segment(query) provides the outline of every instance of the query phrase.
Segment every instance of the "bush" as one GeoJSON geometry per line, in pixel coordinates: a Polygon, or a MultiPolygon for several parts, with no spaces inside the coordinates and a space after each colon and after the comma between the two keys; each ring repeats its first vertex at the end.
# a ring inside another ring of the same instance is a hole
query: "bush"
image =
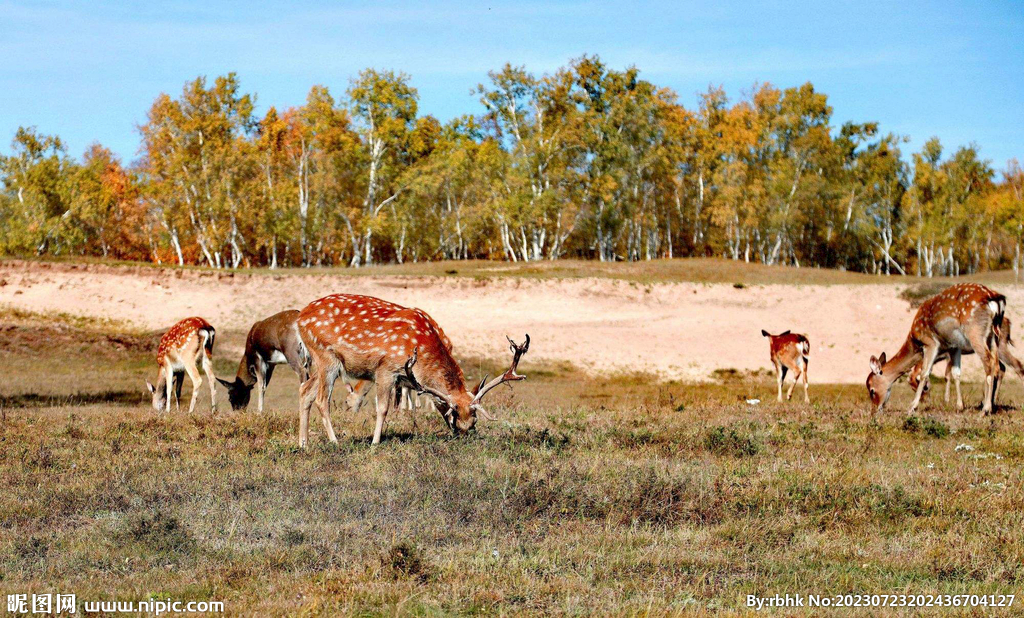
{"type": "Polygon", "coordinates": [[[382,571],[393,579],[411,578],[424,582],[429,579],[429,568],[417,547],[411,542],[403,541],[394,545],[381,556],[382,571]]]}
{"type": "Polygon", "coordinates": [[[174,553],[186,551],[194,546],[194,541],[188,531],[179,521],[176,517],[164,514],[161,510],[154,513],[137,515],[127,520],[119,536],[124,540],[140,544],[158,552],[174,553]]]}
{"type": "Polygon", "coordinates": [[[930,417],[922,418],[915,416],[908,416],[905,420],[903,426],[903,430],[909,433],[923,433],[929,436],[940,439],[944,438],[950,435],[950,430],[947,425],[936,419],[930,417]]]}
{"type": "Polygon", "coordinates": [[[741,434],[733,428],[719,426],[710,430],[705,436],[704,445],[707,450],[720,455],[731,455],[737,457],[746,457],[753,456],[759,453],[761,449],[761,443],[756,437],[741,434]]]}

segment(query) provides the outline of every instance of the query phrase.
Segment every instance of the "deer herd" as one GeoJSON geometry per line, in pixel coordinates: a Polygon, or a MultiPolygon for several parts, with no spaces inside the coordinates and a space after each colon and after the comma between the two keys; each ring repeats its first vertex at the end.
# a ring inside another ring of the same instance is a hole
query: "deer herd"
{"type": "MultiPolygon", "coordinates": [[[[486,375],[472,390],[453,354],[453,345],[440,326],[425,312],[372,297],[350,294],[333,294],[314,301],[301,310],[286,310],[255,323],[251,328],[233,381],[213,377],[212,359],[216,329],[201,317],[192,317],[179,321],[162,338],[158,347],[156,385],[146,382],[155,409],[169,412],[172,395],[177,406],[185,373],[193,385],[189,413],[194,410],[202,379],[196,365],[200,364],[210,383],[212,410],[216,410],[215,381],[227,388],[229,402],[234,410],[247,408],[253,387],[257,390],[258,411],[263,411],[265,393],[276,365],[288,364],[299,378],[299,446],[308,445],[309,413],[316,406],[329,441],[338,442],[331,420],[331,403],[335,382],[341,377],[347,390],[346,406],[355,412],[372,389],[376,397],[376,421],[371,443],[379,444],[388,414],[405,404],[415,406],[416,395],[426,396],[455,436],[473,430],[478,418],[494,420],[480,402],[495,387],[527,378],[516,371],[531,342],[528,334],[521,345],[508,338],[512,361],[507,371],[488,382],[486,375]]],[[[932,366],[941,359],[947,361],[945,398],[948,403],[950,377],[956,389],[956,410],[964,410],[960,381],[962,356],[974,354],[980,358],[986,377],[981,409],[983,415],[992,412],[1007,365],[1024,380],[1024,365],[1011,353],[1010,322],[1005,315],[1006,297],[981,284],[965,283],[954,285],[924,302],[916,313],[906,340],[892,357],[872,355],[866,385],[873,412],[882,412],[895,382],[906,374],[915,394],[908,413],[914,413],[928,388],[932,366]]],[[[809,403],[808,374],[810,343],[807,336],[786,331],[775,336],[762,329],[770,344],[770,360],[776,371],[777,399],[783,401],[783,384],[789,370],[795,376],[785,396],[789,400],[798,381],[803,381],[804,400],[809,403]]]]}

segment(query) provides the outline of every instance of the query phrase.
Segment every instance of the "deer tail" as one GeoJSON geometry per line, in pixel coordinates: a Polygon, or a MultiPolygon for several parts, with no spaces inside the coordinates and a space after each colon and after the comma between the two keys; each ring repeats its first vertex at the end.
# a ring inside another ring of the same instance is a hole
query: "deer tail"
{"type": "Polygon", "coordinates": [[[988,306],[989,310],[993,317],[993,325],[998,327],[1002,324],[1005,312],[1006,298],[1003,294],[995,294],[989,299],[988,306]]]}
{"type": "Polygon", "coordinates": [[[803,338],[801,342],[802,352],[803,356],[809,357],[810,347],[808,338],[803,338]]]}
{"type": "Polygon", "coordinates": [[[204,339],[203,346],[207,357],[212,357],[213,348],[215,340],[216,330],[211,326],[200,328],[199,332],[203,333],[204,339]]]}

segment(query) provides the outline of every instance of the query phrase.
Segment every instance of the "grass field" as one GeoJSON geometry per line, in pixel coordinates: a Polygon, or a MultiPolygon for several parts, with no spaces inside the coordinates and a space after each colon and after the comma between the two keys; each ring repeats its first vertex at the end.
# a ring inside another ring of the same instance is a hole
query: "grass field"
{"type": "MultiPolygon", "coordinates": [[[[313,449],[297,450],[296,378],[283,367],[271,386],[267,413],[228,411],[210,414],[205,387],[196,413],[155,414],[145,400],[142,379],[150,375],[157,334],[133,331],[113,322],[5,312],[0,321],[0,593],[77,593],[79,600],[163,598],[224,601],[229,615],[438,614],[664,614],[743,609],[747,593],[1018,593],[1024,573],[1024,441],[1020,381],[1010,380],[1002,398],[1018,407],[988,418],[952,412],[937,397],[910,421],[902,414],[911,392],[898,384],[887,416],[872,420],[862,386],[811,385],[812,404],[775,404],[771,376],[722,374],[717,385],[660,384],[643,375],[590,378],[567,366],[537,366],[527,357],[519,368],[531,378],[513,391],[496,390],[491,408],[503,418],[460,440],[446,434],[436,413],[401,413],[391,420],[383,444],[370,448],[371,412],[334,412],[335,427],[346,433],[337,447],[325,442],[319,423],[313,427],[313,449]]],[[[220,333],[217,346],[240,345],[245,333],[220,333]]],[[[471,377],[497,365],[483,360],[466,364],[471,377]]],[[[218,374],[233,374],[234,360],[220,356],[218,374]]],[[[981,399],[977,384],[967,390],[969,401],[981,399]]]]}

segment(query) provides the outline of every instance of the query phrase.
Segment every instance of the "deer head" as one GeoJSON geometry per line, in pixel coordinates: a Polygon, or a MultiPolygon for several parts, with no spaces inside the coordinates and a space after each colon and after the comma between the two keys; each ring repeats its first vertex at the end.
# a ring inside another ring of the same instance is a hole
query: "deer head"
{"type": "Polygon", "coordinates": [[[402,379],[403,385],[420,393],[431,396],[447,424],[455,434],[466,433],[474,428],[478,416],[488,420],[497,420],[481,405],[481,400],[489,391],[503,383],[509,383],[526,379],[526,375],[521,375],[516,372],[520,359],[529,350],[530,338],[527,333],[524,343],[520,345],[507,337],[513,357],[510,367],[501,375],[488,382],[486,376],[480,382],[472,394],[462,388],[452,392],[446,392],[424,386],[415,376],[413,368],[418,358],[418,347],[405,364],[402,379]]]}
{"type": "Polygon", "coordinates": [[[255,383],[247,384],[241,378],[237,377],[232,381],[225,380],[218,377],[217,381],[226,387],[230,404],[233,410],[238,410],[245,409],[248,405],[251,397],[251,393],[255,383]]]}
{"type": "Polygon", "coordinates": [[[869,397],[873,405],[880,411],[883,409],[891,394],[892,380],[883,373],[883,369],[887,361],[884,351],[878,358],[872,356],[869,362],[871,371],[868,376],[866,383],[869,397]]]}

